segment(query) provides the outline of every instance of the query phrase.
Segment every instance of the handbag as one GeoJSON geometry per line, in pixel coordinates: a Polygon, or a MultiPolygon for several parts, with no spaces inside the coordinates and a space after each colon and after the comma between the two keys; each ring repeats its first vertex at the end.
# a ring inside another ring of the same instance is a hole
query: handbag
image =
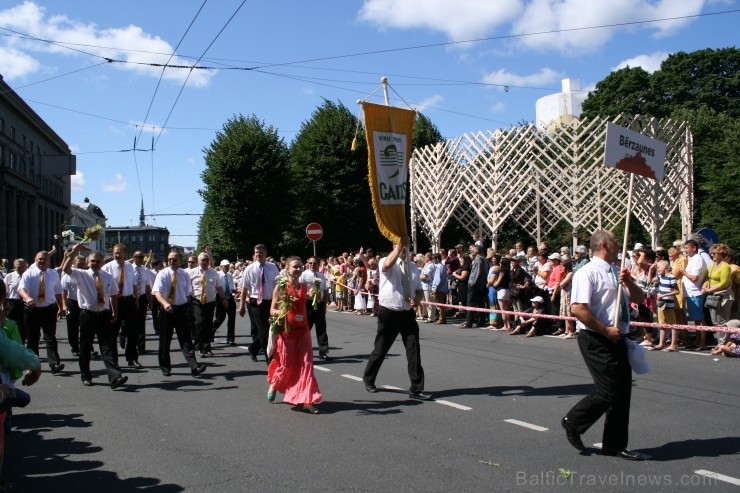
{"type": "Polygon", "coordinates": [[[721,304],[722,298],[720,295],[712,294],[710,294],[706,296],[706,297],[704,306],[707,308],[714,309],[718,308],[721,304]]]}
{"type": "Polygon", "coordinates": [[[645,347],[636,342],[631,339],[626,339],[627,349],[627,355],[630,365],[635,373],[640,374],[648,373],[650,370],[647,357],[647,351],[645,347]]]}

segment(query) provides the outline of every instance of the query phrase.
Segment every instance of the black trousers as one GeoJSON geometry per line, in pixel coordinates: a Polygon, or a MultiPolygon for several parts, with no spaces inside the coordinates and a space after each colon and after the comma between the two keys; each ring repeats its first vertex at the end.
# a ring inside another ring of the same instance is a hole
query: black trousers
{"type": "Polygon", "coordinates": [[[573,428],[580,433],[587,431],[606,412],[602,441],[602,448],[617,451],[627,448],[629,425],[629,417],[632,381],[632,372],[628,359],[625,339],[622,338],[615,344],[602,335],[592,331],[580,330],[578,340],[578,344],[587,367],[596,385],[595,390],[581,400],[568,412],[567,417],[573,428]]]}
{"type": "Polygon", "coordinates": [[[67,308],[66,321],[68,337],[68,341],[72,352],[76,353],[80,353],[80,345],[79,341],[80,333],[80,313],[81,311],[77,300],[67,299],[67,308]]]}
{"type": "Polygon", "coordinates": [[[151,298],[151,306],[150,308],[152,316],[152,324],[155,335],[159,335],[159,313],[161,309],[161,306],[154,295],[151,298]]]}
{"type": "Polygon", "coordinates": [[[22,341],[25,345],[28,337],[28,334],[24,319],[25,318],[24,311],[24,303],[19,299],[7,299],[7,318],[16,322],[22,341]]]}
{"type": "MultiPolygon", "coordinates": [[[[138,340],[137,313],[136,304],[133,296],[118,297],[118,302],[117,319],[113,326],[115,339],[118,339],[119,333],[125,340],[125,353],[126,361],[138,361],[138,340]],[[121,332],[123,326],[123,334],[121,332]]],[[[115,359],[117,365],[118,362],[118,347],[114,344],[115,359]]]]}
{"type": "Polygon", "coordinates": [[[38,356],[41,333],[43,330],[43,339],[45,343],[48,363],[52,366],[60,365],[60,361],[56,336],[56,325],[57,321],[58,305],[55,303],[46,307],[40,308],[26,308],[24,312],[24,322],[28,332],[27,347],[38,356]]]}
{"type": "Polygon", "coordinates": [[[141,354],[146,348],[146,338],[145,329],[146,319],[149,301],[149,295],[143,294],[139,296],[136,306],[136,313],[135,317],[136,325],[135,331],[137,339],[137,353],[141,354]]]}
{"type": "Polygon", "coordinates": [[[95,312],[87,310],[80,310],[80,345],[79,366],[82,379],[92,380],[90,366],[91,354],[95,338],[97,338],[102,359],[108,374],[109,383],[121,376],[121,372],[115,360],[116,339],[111,321],[111,312],[107,310],[100,312],[95,312]]]}
{"type": "Polygon", "coordinates": [[[196,369],[198,365],[195,357],[193,343],[190,335],[189,306],[188,302],[181,305],[173,305],[173,313],[167,313],[164,309],[160,309],[159,314],[159,350],[158,354],[160,369],[171,371],[170,348],[173,334],[173,330],[177,335],[178,341],[185,359],[191,369],[196,369]]]}
{"type": "Polygon", "coordinates": [[[313,308],[313,304],[311,299],[308,299],[306,308],[308,324],[310,329],[316,326],[316,338],[319,351],[319,354],[327,354],[329,350],[327,331],[326,313],[325,312],[326,307],[325,302],[317,303],[316,309],[313,308]]]}
{"type": "MultiPolygon", "coordinates": [[[[250,346],[250,353],[255,356],[259,353],[260,349],[264,349],[266,355],[267,349],[270,312],[270,308],[272,300],[264,300],[258,305],[255,298],[250,298],[249,307],[249,313],[250,319],[256,328],[257,332],[257,337],[253,339],[253,342],[250,346]]],[[[268,365],[272,358],[266,358],[268,365]]]]}
{"type": "Polygon", "coordinates": [[[227,325],[227,333],[226,338],[228,342],[234,342],[235,338],[236,307],[236,303],[232,296],[227,299],[228,304],[226,308],[224,308],[222,303],[216,303],[216,314],[213,326],[213,331],[214,333],[222,324],[226,319],[227,325]]]}
{"type": "Polygon", "coordinates": [[[211,342],[213,338],[213,321],[216,302],[210,302],[203,304],[198,300],[191,298],[190,302],[193,324],[193,329],[195,348],[199,352],[204,353],[211,350],[211,342]]]}
{"type": "MultiPolygon", "coordinates": [[[[467,307],[484,308],[487,294],[487,288],[478,288],[468,285],[467,296],[467,307]]],[[[477,318],[479,326],[488,326],[488,314],[484,312],[477,312],[468,310],[466,313],[466,324],[469,328],[477,318]]]]}
{"type": "Polygon", "coordinates": [[[419,339],[419,327],[413,310],[403,311],[394,311],[381,306],[378,315],[378,327],[373,350],[369,357],[367,365],[364,372],[363,379],[366,385],[374,385],[377,375],[387,353],[400,333],[406,351],[408,372],[411,383],[410,392],[422,392],[424,388],[424,373],[421,362],[419,339]]]}

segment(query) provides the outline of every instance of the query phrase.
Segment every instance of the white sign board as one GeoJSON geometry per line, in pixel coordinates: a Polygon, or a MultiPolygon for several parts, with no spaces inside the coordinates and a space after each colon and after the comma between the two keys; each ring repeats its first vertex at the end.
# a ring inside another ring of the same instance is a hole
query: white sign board
{"type": "Polygon", "coordinates": [[[666,143],[654,139],[650,137],[628,129],[614,123],[609,122],[607,125],[606,144],[604,158],[605,165],[660,181],[664,180],[666,152],[666,143]]]}

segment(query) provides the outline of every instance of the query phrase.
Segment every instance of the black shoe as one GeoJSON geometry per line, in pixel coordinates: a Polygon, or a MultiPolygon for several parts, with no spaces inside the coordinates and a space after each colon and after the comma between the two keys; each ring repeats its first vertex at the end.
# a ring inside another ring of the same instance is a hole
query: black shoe
{"type": "Polygon", "coordinates": [[[97,360],[101,358],[100,354],[96,351],[92,351],[91,355],[91,359],[93,359],[97,360]]]}
{"type": "Polygon", "coordinates": [[[122,385],[127,382],[128,378],[127,376],[120,376],[112,381],[110,385],[111,389],[115,389],[114,390],[118,388],[122,385]]]}
{"type": "Polygon", "coordinates": [[[205,352],[204,354],[208,357],[214,357],[214,353],[213,352],[209,350],[210,351],[205,352]]]}
{"type": "Polygon", "coordinates": [[[623,449],[619,451],[611,449],[602,449],[602,455],[608,456],[612,456],[631,461],[643,461],[645,457],[640,454],[626,449],[623,449]]]}
{"type": "Polygon", "coordinates": [[[365,387],[366,391],[370,393],[378,393],[379,391],[377,387],[373,384],[366,384],[365,387]]]}
{"type": "Polygon", "coordinates": [[[128,362],[128,366],[138,369],[144,368],[143,367],[143,365],[142,365],[136,360],[132,361],[130,361],[128,362]]]}
{"type": "Polygon", "coordinates": [[[582,442],[581,437],[579,433],[573,429],[567,417],[562,417],[561,424],[565,431],[568,442],[575,448],[580,451],[584,451],[586,448],[582,442]]]}
{"type": "Polygon", "coordinates": [[[126,339],[122,337],[120,338],[119,339],[119,344],[121,349],[125,349],[126,341],[126,339]]]}
{"type": "Polygon", "coordinates": [[[82,383],[83,385],[88,387],[93,386],[93,382],[89,379],[82,379],[82,383]]]}
{"type": "Polygon", "coordinates": [[[324,353],[320,353],[319,355],[319,359],[326,361],[330,360],[329,359],[328,354],[324,353]]]}
{"type": "Polygon", "coordinates": [[[79,358],[79,351],[72,351],[71,353],[73,357],[77,358],[78,356],[79,358]]]}
{"type": "Polygon", "coordinates": [[[193,377],[197,376],[201,374],[206,371],[206,366],[204,365],[200,365],[194,369],[191,370],[191,374],[193,377]]]}
{"type": "Polygon", "coordinates": [[[432,400],[432,396],[421,392],[416,392],[410,391],[409,393],[409,397],[413,399],[428,401],[428,400],[432,400]]]}
{"type": "Polygon", "coordinates": [[[162,372],[163,376],[167,377],[171,376],[171,371],[169,370],[162,370],[162,372]]]}
{"type": "Polygon", "coordinates": [[[59,373],[64,369],[65,365],[62,363],[61,363],[57,365],[51,365],[50,371],[52,372],[50,373],[55,375],[59,373]]]}
{"type": "Polygon", "coordinates": [[[258,362],[257,354],[256,356],[255,354],[250,352],[250,356],[252,361],[254,362],[258,362]]]}
{"type": "Polygon", "coordinates": [[[199,352],[198,355],[201,358],[207,358],[209,357],[208,353],[203,352],[199,352]]]}
{"type": "Polygon", "coordinates": [[[231,340],[227,340],[226,343],[226,345],[232,347],[236,346],[235,342],[231,340]]]}

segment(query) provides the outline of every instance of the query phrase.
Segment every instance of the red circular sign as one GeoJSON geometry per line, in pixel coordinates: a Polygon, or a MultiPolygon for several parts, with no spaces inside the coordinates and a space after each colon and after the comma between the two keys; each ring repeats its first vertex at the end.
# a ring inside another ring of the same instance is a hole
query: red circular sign
{"type": "Polygon", "coordinates": [[[323,236],[323,229],[321,225],[317,223],[310,223],[306,229],[306,235],[309,240],[316,241],[320,240],[323,236]]]}

